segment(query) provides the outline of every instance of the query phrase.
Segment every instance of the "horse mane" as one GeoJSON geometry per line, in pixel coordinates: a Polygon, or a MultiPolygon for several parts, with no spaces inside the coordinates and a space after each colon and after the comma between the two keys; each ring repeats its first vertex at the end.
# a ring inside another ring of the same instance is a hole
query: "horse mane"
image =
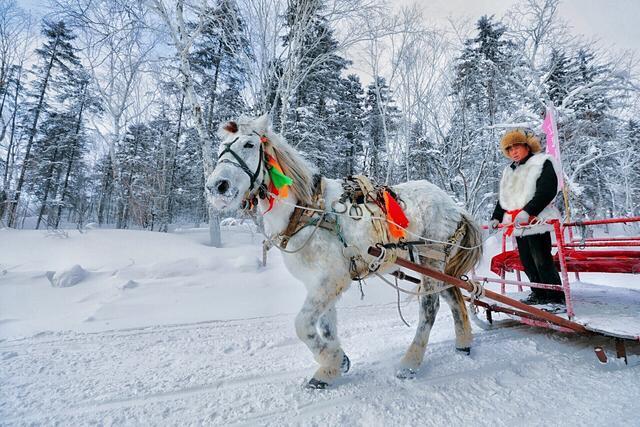
{"type": "Polygon", "coordinates": [[[317,172],[316,168],[308,163],[300,154],[297,150],[287,143],[282,137],[271,130],[269,124],[266,114],[257,118],[242,115],[237,121],[231,121],[221,125],[217,133],[221,139],[239,132],[246,135],[250,135],[255,133],[261,136],[266,136],[266,141],[260,140],[267,152],[275,156],[284,174],[291,178],[293,182],[289,189],[296,198],[299,203],[311,205],[313,201],[314,185],[314,176],[317,172]]]}
{"type": "Polygon", "coordinates": [[[267,144],[271,144],[277,160],[282,168],[284,174],[290,177],[293,181],[290,189],[299,202],[297,203],[307,204],[311,204],[314,190],[313,176],[318,171],[312,166],[301,156],[299,152],[285,141],[277,134],[270,130],[266,134],[268,140],[267,144]]]}

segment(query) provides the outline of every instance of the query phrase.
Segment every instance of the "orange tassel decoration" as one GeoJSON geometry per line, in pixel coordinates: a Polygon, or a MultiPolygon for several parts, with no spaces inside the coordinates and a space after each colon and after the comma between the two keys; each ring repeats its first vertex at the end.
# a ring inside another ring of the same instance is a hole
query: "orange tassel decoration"
{"type": "Polygon", "coordinates": [[[400,206],[387,190],[384,190],[383,196],[385,205],[387,223],[390,234],[395,238],[398,239],[406,237],[406,233],[405,228],[409,226],[409,221],[400,206]]]}

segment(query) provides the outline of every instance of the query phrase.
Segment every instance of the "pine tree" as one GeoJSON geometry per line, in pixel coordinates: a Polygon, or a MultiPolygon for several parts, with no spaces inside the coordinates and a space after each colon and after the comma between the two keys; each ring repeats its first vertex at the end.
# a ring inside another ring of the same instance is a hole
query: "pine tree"
{"type": "Polygon", "coordinates": [[[454,112],[446,143],[440,150],[446,164],[442,169],[449,176],[443,177],[443,184],[447,185],[465,204],[472,213],[482,211],[488,216],[495,201],[501,169],[502,158],[497,146],[502,131],[495,131],[494,124],[513,121],[512,112],[520,110],[525,111],[529,109],[530,100],[520,82],[526,81],[519,73],[523,65],[523,61],[514,43],[507,38],[507,28],[499,22],[494,22],[493,17],[482,16],[477,24],[477,36],[465,41],[463,52],[456,61],[452,92],[454,99],[454,112]]]}
{"type": "Polygon", "coordinates": [[[387,170],[385,162],[389,153],[387,153],[387,137],[397,129],[398,121],[399,111],[394,101],[391,97],[389,88],[383,77],[377,76],[372,83],[368,85],[365,100],[365,132],[366,136],[365,159],[366,164],[364,168],[370,177],[378,181],[384,182],[387,170]]]}
{"type": "Polygon", "coordinates": [[[71,125],[73,119],[70,115],[62,113],[51,112],[43,123],[40,129],[40,137],[34,142],[34,151],[38,153],[38,162],[36,167],[30,180],[33,184],[35,192],[41,204],[35,229],[39,229],[40,225],[46,210],[51,214],[52,207],[50,203],[50,196],[56,193],[58,184],[58,179],[61,174],[61,167],[63,155],[63,151],[71,145],[71,140],[73,133],[73,129],[71,125]]]}
{"type": "Polygon", "coordinates": [[[63,208],[67,205],[78,210],[84,197],[81,197],[82,191],[70,191],[74,180],[78,181],[82,178],[81,173],[83,169],[83,157],[87,149],[87,138],[84,131],[84,121],[86,116],[90,114],[96,115],[102,113],[102,107],[98,98],[91,89],[89,75],[82,69],[77,75],[68,91],[61,96],[60,100],[68,105],[68,111],[72,119],[73,126],[72,133],[69,138],[69,145],[64,153],[63,172],[64,176],[57,202],[58,206],[54,227],[58,229],[63,208]]]}
{"type": "Polygon", "coordinates": [[[336,134],[332,124],[335,105],[340,101],[342,86],[341,74],[351,63],[337,54],[337,42],[326,18],[322,16],[322,2],[311,0],[299,0],[290,2],[287,14],[287,23],[290,31],[284,38],[284,47],[288,46],[292,39],[300,39],[300,45],[296,46],[291,54],[299,57],[300,63],[298,69],[304,76],[291,99],[284,101],[290,103],[289,113],[286,118],[287,122],[284,134],[288,142],[297,147],[313,164],[317,165],[323,174],[333,174],[339,161],[334,154],[336,150],[336,134]],[[300,27],[296,13],[303,9],[309,17],[304,28],[300,27]],[[302,37],[293,33],[297,31],[302,32],[302,37]]]}
{"type": "Polygon", "coordinates": [[[557,49],[553,49],[550,55],[548,67],[548,76],[545,83],[549,99],[554,102],[556,106],[560,105],[568,93],[569,88],[571,84],[568,67],[570,63],[569,59],[563,51],[557,49]]]}
{"type": "Polygon", "coordinates": [[[36,50],[40,63],[36,68],[36,79],[34,83],[34,101],[33,106],[30,110],[31,116],[30,124],[27,133],[27,139],[24,157],[14,196],[9,209],[8,226],[15,226],[17,209],[24,183],[27,170],[30,166],[31,160],[31,151],[38,127],[40,117],[47,105],[45,101],[52,80],[56,77],[54,72],[59,71],[63,74],[72,73],[74,68],[80,63],[71,43],[75,37],[66,27],[65,23],[61,21],[54,23],[44,20],[42,32],[47,39],[42,47],[36,50]]]}
{"type": "Polygon", "coordinates": [[[364,118],[364,92],[358,76],[351,74],[341,80],[340,91],[331,115],[331,127],[336,147],[334,154],[335,171],[337,177],[353,175],[362,172],[359,166],[362,164],[364,132],[363,122],[364,118]]]}
{"type": "Polygon", "coordinates": [[[566,64],[563,82],[565,95],[557,100],[563,108],[563,119],[559,125],[559,132],[563,155],[563,167],[572,178],[572,201],[575,216],[609,216],[620,209],[614,206],[617,183],[610,180],[611,176],[615,176],[616,162],[614,158],[605,154],[616,151],[617,132],[623,126],[612,110],[619,96],[604,83],[612,72],[610,64],[596,62],[594,53],[583,47],[566,64]]]}
{"type": "Polygon", "coordinates": [[[134,124],[129,127],[121,143],[117,148],[116,157],[120,166],[121,192],[118,196],[117,202],[116,225],[117,229],[128,228],[132,219],[136,225],[146,226],[149,218],[147,214],[148,202],[145,198],[146,194],[142,194],[145,190],[145,176],[151,161],[152,132],[146,124],[134,124]]]}
{"type": "Polygon", "coordinates": [[[214,6],[202,11],[206,21],[202,34],[194,43],[194,50],[190,58],[194,74],[198,77],[198,89],[206,96],[205,107],[205,123],[208,134],[214,139],[218,125],[221,119],[226,119],[237,116],[246,109],[242,100],[241,94],[246,78],[245,71],[242,66],[242,58],[251,55],[246,37],[244,35],[244,22],[236,4],[234,0],[217,0],[214,6]]]}

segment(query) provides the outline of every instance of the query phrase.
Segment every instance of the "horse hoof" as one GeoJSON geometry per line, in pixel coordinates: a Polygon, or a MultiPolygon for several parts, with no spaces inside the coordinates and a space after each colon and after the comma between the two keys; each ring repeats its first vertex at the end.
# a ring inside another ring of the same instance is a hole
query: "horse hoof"
{"type": "Polygon", "coordinates": [[[470,355],[471,349],[470,347],[466,347],[458,348],[457,346],[456,350],[460,352],[464,353],[468,356],[470,355]]]}
{"type": "Polygon", "coordinates": [[[318,380],[314,378],[311,378],[307,384],[306,387],[308,389],[314,389],[318,390],[318,389],[322,390],[327,388],[328,386],[329,385],[325,382],[318,380]]]}
{"type": "Polygon", "coordinates": [[[343,355],[343,358],[341,366],[341,371],[343,374],[347,373],[350,369],[351,363],[350,364],[350,360],[346,355],[343,355]]]}
{"type": "Polygon", "coordinates": [[[408,379],[414,379],[416,375],[416,371],[410,368],[400,368],[396,373],[396,377],[403,380],[408,379]]]}

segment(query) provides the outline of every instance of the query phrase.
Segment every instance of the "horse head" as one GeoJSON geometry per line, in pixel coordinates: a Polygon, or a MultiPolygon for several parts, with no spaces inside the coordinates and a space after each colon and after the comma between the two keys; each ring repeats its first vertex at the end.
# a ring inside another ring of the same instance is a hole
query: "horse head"
{"type": "Polygon", "coordinates": [[[242,117],[236,121],[232,121],[222,125],[218,132],[221,141],[218,153],[218,160],[213,171],[206,180],[206,196],[213,207],[217,209],[239,209],[243,200],[249,199],[257,193],[265,178],[264,155],[263,139],[268,131],[269,123],[268,116],[264,115],[257,118],[242,117]]]}
{"type": "Polygon", "coordinates": [[[243,201],[248,201],[260,193],[260,186],[266,192],[269,186],[268,159],[275,159],[283,174],[293,180],[290,187],[293,200],[302,203],[311,203],[313,191],[312,184],[316,169],[307,163],[299,153],[270,129],[268,116],[266,114],[257,118],[242,117],[236,121],[229,122],[221,126],[218,133],[221,139],[216,166],[206,182],[206,195],[212,206],[217,209],[237,209],[243,207],[243,201]]]}

